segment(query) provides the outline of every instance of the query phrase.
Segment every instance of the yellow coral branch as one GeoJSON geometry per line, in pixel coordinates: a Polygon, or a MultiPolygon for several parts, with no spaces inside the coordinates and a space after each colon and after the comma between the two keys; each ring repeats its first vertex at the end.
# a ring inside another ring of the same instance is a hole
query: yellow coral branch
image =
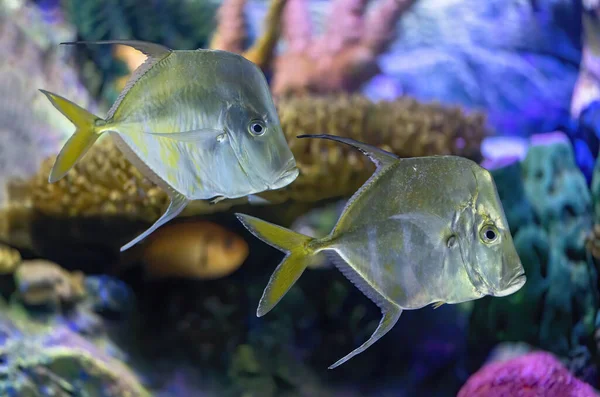
{"type": "Polygon", "coordinates": [[[281,19],[287,0],[271,0],[267,14],[265,18],[265,28],[261,35],[251,48],[246,51],[243,56],[258,65],[260,68],[264,70],[268,68],[272,60],[275,47],[279,39],[281,30],[281,19]]]}

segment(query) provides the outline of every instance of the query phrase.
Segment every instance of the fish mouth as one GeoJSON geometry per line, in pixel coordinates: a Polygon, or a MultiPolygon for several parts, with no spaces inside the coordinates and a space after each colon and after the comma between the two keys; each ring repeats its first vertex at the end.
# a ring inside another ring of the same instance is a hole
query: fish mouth
{"type": "Polygon", "coordinates": [[[288,164],[292,165],[286,169],[274,183],[267,185],[269,190],[275,190],[287,186],[297,178],[299,174],[299,170],[296,166],[295,161],[291,160],[288,164]]]}
{"type": "Polygon", "coordinates": [[[506,296],[516,292],[521,289],[526,282],[526,277],[523,271],[513,277],[509,282],[506,288],[494,294],[495,296],[500,297],[506,296]]]}

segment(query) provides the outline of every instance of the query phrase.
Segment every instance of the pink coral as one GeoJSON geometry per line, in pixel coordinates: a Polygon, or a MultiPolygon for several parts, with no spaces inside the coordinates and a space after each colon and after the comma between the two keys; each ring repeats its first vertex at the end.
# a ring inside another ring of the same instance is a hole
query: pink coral
{"type": "Polygon", "coordinates": [[[573,376],[552,354],[545,352],[534,352],[510,360],[491,363],[485,366],[471,376],[456,397],[535,397],[539,396],[550,397],[595,397],[600,396],[591,386],[573,376]]]}
{"type": "Polygon", "coordinates": [[[318,37],[314,37],[308,8],[309,0],[271,0],[261,36],[249,50],[243,50],[245,31],[243,27],[245,0],[224,0],[217,15],[218,26],[210,47],[239,53],[257,64],[264,70],[273,68],[272,92],[276,96],[307,94],[323,94],[355,91],[366,81],[378,73],[377,58],[387,48],[393,37],[398,19],[416,0],[381,0],[367,13],[367,7],[371,0],[333,0],[325,32],[318,37]],[[285,52],[272,57],[280,32],[280,22],[282,35],[287,48],[285,52]]]}
{"type": "Polygon", "coordinates": [[[283,15],[283,36],[289,45],[288,51],[277,57],[274,65],[273,94],[278,96],[292,94],[317,93],[327,93],[343,91],[354,91],[363,83],[378,73],[377,56],[384,51],[393,37],[396,23],[400,15],[410,7],[415,0],[381,0],[370,13],[365,13],[369,0],[334,0],[325,33],[319,37],[313,37],[307,10],[309,0],[289,0],[283,15]]]}

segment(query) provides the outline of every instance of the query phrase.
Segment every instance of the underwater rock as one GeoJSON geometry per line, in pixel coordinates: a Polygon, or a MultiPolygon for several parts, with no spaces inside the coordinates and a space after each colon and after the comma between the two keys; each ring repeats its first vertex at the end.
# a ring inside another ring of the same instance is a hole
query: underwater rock
{"type": "Polygon", "coordinates": [[[50,305],[54,307],[58,306],[60,303],[69,305],[84,298],[85,294],[84,275],[80,272],[69,272],[63,269],[58,264],[43,260],[30,260],[22,263],[16,270],[14,275],[18,291],[18,295],[26,304],[33,305],[50,305]]]}
{"type": "Polygon", "coordinates": [[[104,315],[108,314],[115,315],[119,315],[131,313],[135,306],[135,302],[133,294],[126,284],[119,280],[106,276],[87,276],[85,279],[86,303],[89,304],[94,312],[104,315]]]}
{"type": "Polygon", "coordinates": [[[457,397],[490,397],[513,396],[532,397],[536,396],[553,397],[595,397],[600,396],[592,387],[576,378],[551,354],[544,352],[535,352],[505,361],[496,362],[486,365],[473,375],[469,379],[459,392],[457,397]]]}
{"type": "Polygon", "coordinates": [[[599,225],[600,221],[600,161],[597,160],[594,168],[594,172],[591,184],[591,193],[593,201],[594,209],[593,207],[594,217],[594,223],[599,225]]]}
{"type": "Polygon", "coordinates": [[[327,394],[316,376],[305,366],[295,359],[293,355],[281,348],[270,351],[254,349],[251,345],[243,344],[237,347],[232,359],[232,363],[228,374],[233,384],[237,386],[234,390],[240,394],[248,393],[259,396],[270,397],[289,395],[313,396],[327,394]]]}
{"type": "Polygon", "coordinates": [[[16,268],[22,261],[19,251],[8,246],[0,244],[0,274],[12,274],[16,268]]]}
{"type": "MultiPolygon", "coordinates": [[[[591,196],[584,177],[574,161],[573,151],[567,136],[555,133],[533,136],[530,149],[524,161],[519,166],[513,165],[492,171],[506,212],[513,220],[509,222],[516,248],[524,267],[527,281],[523,289],[508,297],[490,300],[485,298],[475,302],[471,318],[469,337],[472,356],[484,356],[493,345],[502,341],[522,341],[557,355],[576,370],[579,377],[594,372],[595,365],[592,359],[597,352],[588,350],[594,345],[595,318],[598,310],[597,271],[586,251],[585,243],[586,237],[591,230],[592,213],[591,196]],[[532,213],[519,217],[515,215],[519,208],[530,208],[522,214],[532,213]],[[517,172],[521,168],[520,179],[517,172]]],[[[593,384],[598,379],[590,379],[593,384]]]]}
{"type": "Polygon", "coordinates": [[[2,379],[0,381],[0,394],[4,396],[38,396],[41,391],[46,395],[58,396],[121,397],[145,397],[150,395],[129,368],[74,332],[63,326],[56,326],[50,329],[39,326],[17,313],[4,309],[0,321],[0,331],[3,339],[0,349],[2,379]],[[18,319],[14,323],[11,318],[18,319]]]}

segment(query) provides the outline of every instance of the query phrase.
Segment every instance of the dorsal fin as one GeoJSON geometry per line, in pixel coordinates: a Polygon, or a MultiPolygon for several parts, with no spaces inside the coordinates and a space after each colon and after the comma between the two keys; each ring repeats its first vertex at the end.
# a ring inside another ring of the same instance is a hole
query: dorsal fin
{"type": "Polygon", "coordinates": [[[326,139],[340,142],[352,146],[368,157],[376,166],[376,170],[370,177],[352,196],[347,202],[341,213],[342,215],[333,229],[330,235],[337,233],[344,215],[355,201],[365,190],[381,173],[392,165],[398,162],[401,158],[394,154],[378,148],[374,146],[359,142],[353,139],[325,134],[321,134],[319,135],[299,135],[298,138],[304,138],[306,137],[326,139]]]}
{"type": "Polygon", "coordinates": [[[297,138],[318,138],[336,141],[352,146],[368,157],[375,164],[377,168],[374,174],[376,174],[383,168],[396,162],[400,158],[394,154],[381,149],[374,146],[363,143],[350,138],[343,137],[325,134],[313,135],[298,135],[297,138]]]}
{"type": "Polygon", "coordinates": [[[147,56],[146,61],[134,71],[117,99],[108,112],[106,119],[110,119],[128,92],[138,80],[158,62],[165,58],[172,53],[171,49],[162,45],[154,43],[135,40],[105,40],[103,41],[87,41],[65,42],[59,44],[64,45],[89,44],[97,45],[112,44],[117,44],[129,46],[141,52],[147,56]]]}

